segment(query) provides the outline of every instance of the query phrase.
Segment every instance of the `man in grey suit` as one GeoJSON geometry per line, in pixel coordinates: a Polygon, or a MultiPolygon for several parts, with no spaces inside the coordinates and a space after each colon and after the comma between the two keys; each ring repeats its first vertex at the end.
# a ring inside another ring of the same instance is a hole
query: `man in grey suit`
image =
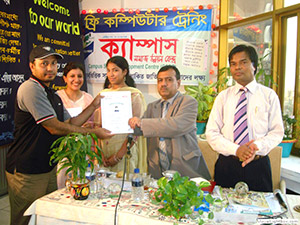
{"type": "Polygon", "coordinates": [[[160,69],[157,76],[157,86],[161,99],[149,104],[142,118],[133,117],[129,121],[129,125],[134,129],[136,135],[143,135],[147,137],[148,155],[148,169],[150,174],[157,179],[162,177],[162,172],[166,170],[174,170],[179,172],[182,176],[197,177],[202,177],[209,180],[210,177],[208,169],[198,145],[196,133],[196,121],[198,104],[196,100],[190,96],[182,95],[178,90],[181,81],[179,71],[175,66],[167,65],[160,69]]]}

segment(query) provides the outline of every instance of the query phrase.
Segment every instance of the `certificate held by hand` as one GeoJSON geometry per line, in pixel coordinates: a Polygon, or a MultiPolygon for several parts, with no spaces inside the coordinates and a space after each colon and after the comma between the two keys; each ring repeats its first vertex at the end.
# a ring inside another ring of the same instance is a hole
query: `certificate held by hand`
{"type": "Polygon", "coordinates": [[[133,131],[128,124],[128,120],[133,117],[132,116],[131,91],[116,91],[114,92],[102,92],[101,95],[106,97],[101,99],[101,109],[102,127],[108,129],[114,134],[129,133],[133,133],[133,131]]]}

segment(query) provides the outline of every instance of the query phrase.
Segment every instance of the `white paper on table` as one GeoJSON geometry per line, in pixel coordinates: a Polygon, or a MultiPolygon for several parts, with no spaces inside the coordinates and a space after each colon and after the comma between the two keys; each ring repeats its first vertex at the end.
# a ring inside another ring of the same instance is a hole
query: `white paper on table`
{"type": "Polygon", "coordinates": [[[104,92],[100,94],[105,97],[101,99],[101,109],[102,127],[110,130],[114,134],[133,133],[133,131],[128,124],[129,119],[132,118],[131,91],[117,91],[115,92],[104,92]]]}
{"type": "Polygon", "coordinates": [[[278,201],[275,197],[273,193],[269,193],[265,195],[265,198],[268,203],[270,208],[273,213],[277,213],[282,212],[281,207],[278,201]]]}

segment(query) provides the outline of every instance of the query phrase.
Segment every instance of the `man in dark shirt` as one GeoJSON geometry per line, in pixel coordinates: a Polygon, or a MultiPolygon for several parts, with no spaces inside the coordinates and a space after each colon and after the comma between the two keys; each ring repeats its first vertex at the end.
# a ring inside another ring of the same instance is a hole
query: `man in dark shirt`
{"type": "Polygon", "coordinates": [[[56,52],[50,47],[45,45],[40,45],[32,50],[29,57],[30,61],[29,65],[32,72],[31,77],[20,86],[17,93],[15,108],[15,129],[14,133],[15,139],[8,152],[6,163],[6,173],[8,184],[8,189],[11,208],[11,224],[28,224],[30,217],[24,217],[23,213],[36,199],[57,189],[56,178],[56,165],[49,166],[50,155],[48,154],[51,144],[60,136],[73,132],[85,133],[92,132],[96,134],[99,138],[108,138],[112,136],[109,131],[101,128],[95,129],[80,127],[100,105],[100,96],[95,97],[94,101],[77,117],[71,118],[69,114],[63,106],[61,99],[54,92],[49,86],[50,82],[54,80],[57,73],[57,60],[64,57],[56,52]]]}

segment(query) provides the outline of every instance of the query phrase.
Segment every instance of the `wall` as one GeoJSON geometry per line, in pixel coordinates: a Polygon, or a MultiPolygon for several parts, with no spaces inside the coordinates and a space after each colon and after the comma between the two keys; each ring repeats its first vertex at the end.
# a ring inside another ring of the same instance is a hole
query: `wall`
{"type": "MultiPolygon", "coordinates": [[[[170,8],[175,6],[179,8],[183,6],[192,6],[196,8],[200,5],[219,4],[219,0],[185,0],[184,3],[180,0],[150,0],[152,1],[146,0],[137,1],[135,0],[113,0],[107,1],[101,0],[103,1],[95,0],[82,0],[79,4],[80,11],[85,10],[87,11],[91,9],[95,11],[99,7],[102,11],[106,9],[110,11],[114,8],[119,10],[120,8],[129,9],[129,8],[136,9],[161,8],[167,7],[170,8]]],[[[138,84],[137,87],[144,95],[147,103],[149,103],[161,97],[157,93],[156,85],[152,84],[147,85],[143,84],[138,84]]],[[[103,84],[92,84],[88,83],[88,92],[95,96],[101,89],[102,91],[103,84]]],[[[182,85],[179,90],[182,92],[185,92],[182,85]]]]}

